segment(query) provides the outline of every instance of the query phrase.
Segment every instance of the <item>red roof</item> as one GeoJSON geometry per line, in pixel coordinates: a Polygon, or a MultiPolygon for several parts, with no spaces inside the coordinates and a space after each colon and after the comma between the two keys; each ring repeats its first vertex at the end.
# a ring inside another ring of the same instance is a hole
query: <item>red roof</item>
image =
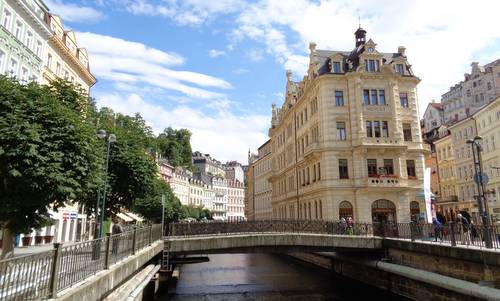
{"type": "Polygon", "coordinates": [[[433,107],[439,110],[443,110],[443,104],[439,103],[430,103],[433,107]]]}

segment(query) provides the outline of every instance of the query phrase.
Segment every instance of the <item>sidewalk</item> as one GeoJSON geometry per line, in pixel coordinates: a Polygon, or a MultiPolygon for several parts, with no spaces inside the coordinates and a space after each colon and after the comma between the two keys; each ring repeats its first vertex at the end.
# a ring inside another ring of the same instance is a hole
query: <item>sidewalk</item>
{"type": "MultiPolygon", "coordinates": [[[[14,257],[18,257],[23,256],[39,253],[51,250],[54,248],[52,243],[49,244],[37,245],[25,247],[18,247],[14,248],[14,257]]],[[[66,242],[61,244],[63,245],[61,246],[68,246],[79,242],[66,242]]]]}

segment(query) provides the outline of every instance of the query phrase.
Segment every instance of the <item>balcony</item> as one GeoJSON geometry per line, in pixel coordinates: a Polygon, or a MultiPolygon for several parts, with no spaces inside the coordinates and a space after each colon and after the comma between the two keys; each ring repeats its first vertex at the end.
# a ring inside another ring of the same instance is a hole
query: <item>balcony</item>
{"type": "Polygon", "coordinates": [[[368,113],[382,113],[382,115],[391,114],[391,107],[388,105],[364,105],[363,108],[363,112],[368,113]]]}
{"type": "Polygon", "coordinates": [[[319,144],[318,142],[311,142],[304,150],[304,152],[303,157],[306,158],[310,156],[320,149],[319,144]]]}
{"type": "Polygon", "coordinates": [[[407,181],[406,179],[402,179],[397,175],[381,175],[375,174],[373,175],[369,175],[367,180],[366,180],[368,188],[369,187],[400,187],[407,186],[407,181]]]}
{"type": "Polygon", "coordinates": [[[407,147],[408,146],[404,144],[402,140],[394,138],[386,137],[366,137],[362,139],[362,145],[368,147],[372,147],[376,148],[381,147],[399,148],[406,149],[407,147]]]}

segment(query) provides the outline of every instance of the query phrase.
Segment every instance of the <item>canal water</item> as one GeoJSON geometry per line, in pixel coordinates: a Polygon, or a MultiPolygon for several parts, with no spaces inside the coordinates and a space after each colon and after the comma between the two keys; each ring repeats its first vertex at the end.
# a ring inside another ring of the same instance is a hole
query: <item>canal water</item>
{"type": "Polygon", "coordinates": [[[405,300],[356,282],[339,279],[327,271],[309,266],[286,257],[268,254],[223,254],[209,256],[210,262],[185,265],[181,266],[179,280],[168,293],[163,293],[158,300],[189,301],[193,300],[208,301],[259,300],[266,301],[305,300],[309,301],[322,300],[405,300]]]}

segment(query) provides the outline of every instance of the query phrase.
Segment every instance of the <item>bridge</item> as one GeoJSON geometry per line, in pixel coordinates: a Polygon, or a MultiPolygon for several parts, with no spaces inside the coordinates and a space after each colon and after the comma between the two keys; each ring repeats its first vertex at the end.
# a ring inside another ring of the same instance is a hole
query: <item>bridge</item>
{"type": "Polygon", "coordinates": [[[169,235],[164,238],[165,251],[172,255],[227,253],[260,253],[264,252],[277,253],[337,251],[370,251],[382,249],[382,237],[374,236],[372,224],[355,224],[351,228],[343,227],[338,222],[328,221],[308,221],[286,220],[276,220],[274,221],[253,221],[230,223],[174,223],[169,225],[169,235]]]}
{"type": "MultiPolygon", "coordinates": [[[[430,224],[379,224],[357,223],[348,227],[335,221],[272,220],[272,221],[186,223],[171,223],[163,234],[160,226],[156,225],[69,246],[55,245],[52,251],[0,261],[0,300],[52,299],[59,300],[99,300],[107,296],[109,300],[116,300],[116,293],[121,294],[119,299],[140,300],[143,290],[150,282],[151,277],[158,272],[160,259],[187,254],[266,252],[289,254],[301,260],[330,269],[341,275],[402,294],[407,290],[440,293],[445,301],[474,296],[478,299],[500,300],[500,293],[498,289],[480,286],[479,282],[500,288],[500,240],[494,240],[493,249],[485,249],[483,234],[488,232],[493,237],[500,233],[498,228],[475,226],[475,236],[463,231],[461,226],[449,224],[438,231],[430,224]]],[[[163,269],[169,270],[168,259],[163,269]]]]}

